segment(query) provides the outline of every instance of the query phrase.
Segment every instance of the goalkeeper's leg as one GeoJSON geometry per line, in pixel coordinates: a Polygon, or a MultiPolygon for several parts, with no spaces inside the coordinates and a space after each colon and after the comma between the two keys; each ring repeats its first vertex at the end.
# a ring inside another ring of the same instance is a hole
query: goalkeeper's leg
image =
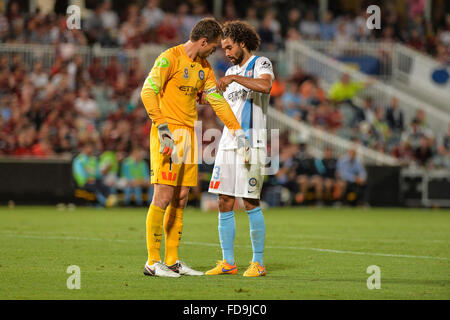
{"type": "Polygon", "coordinates": [[[145,267],[144,274],[148,275],[165,276],[172,277],[179,276],[174,274],[174,272],[167,268],[164,268],[161,262],[160,253],[160,248],[161,244],[164,213],[173,196],[175,187],[167,185],[155,184],[154,189],[155,189],[153,199],[149,209],[146,221],[146,236],[148,255],[148,260],[145,267]]]}

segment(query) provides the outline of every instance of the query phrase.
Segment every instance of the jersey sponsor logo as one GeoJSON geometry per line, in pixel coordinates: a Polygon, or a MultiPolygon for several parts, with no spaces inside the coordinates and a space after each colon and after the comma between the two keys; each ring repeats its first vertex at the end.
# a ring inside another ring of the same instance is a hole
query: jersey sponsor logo
{"type": "Polygon", "coordinates": [[[183,78],[188,79],[189,75],[188,68],[186,68],[188,67],[184,68],[184,71],[183,78]]]}
{"type": "Polygon", "coordinates": [[[170,63],[168,59],[166,57],[162,57],[156,62],[156,66],[163,68],[165,68],[169,67],[170,63]]]}
{"type": "Polygon", "coordinates": [[[188,95],[195,96],[197,91],[198,91],[198,89],[194,87],[190,86],[181,86],[180,85],[179,90],[185,92],[185,95],[188,95]]]}
{"type": "Polygon", "coordinates": [[[205,76],[205,74],[203,70],[200,70],[198,75],[199,75],[200,80],[203,80],[205,76]]]}
{"type": "Polygon", "coordinates": [[[177,175],[176,173],[168,172],[164,172],[163,170],[162,175],[162,179],[165,180],[171,181],[175,181],[177,175]]]}
{"type": "Polygon", "coordinates": [[[207,94],[213,93],[217,91],[216,87],[212,87],[214,88],[211,88],[207,90],[203,91],[207,94]]]}
{"type": "Polygon", "coordinates": [[[220,185],[220,181],[211,181],[210,184],[209,188],[212,189],[218,189],[219,185],[220,185]]]}
{"type": "Polygon", "coordinates": [[[250,178],[249,181],[249,185],[253,187],[256,186],[257,182],[257,179],[255,178],[250,178]]]}
{"type": "Polygon", "coordinates": [[[241,89],[240,90],[234,91],[228,94],[227,100],[228,100],[234,103],[235,102],[238,100],[246,100],[250,91],[251,90],[241,89]]]}
{"type": "Polygon", "coordinates": [[[261,65],[261,68],[266,69],[272,68],[271,67],[271,63],[268,61],[263,61],[261,65]]]}

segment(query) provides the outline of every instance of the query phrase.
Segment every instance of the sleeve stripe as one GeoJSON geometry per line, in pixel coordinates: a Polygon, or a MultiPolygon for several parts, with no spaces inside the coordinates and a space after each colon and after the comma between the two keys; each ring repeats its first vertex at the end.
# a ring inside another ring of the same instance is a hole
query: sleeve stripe
{"type": "Polygon", "coordinates": [[[210,96],[216,99],[222,99],[223,97],[222,95],[216,92],[211,92],[213,93],[210,93],[206,96],[210,96]]]}
{"type": "Polygon", "coordinates": [[[149,76],[147,79],[148,82],[152,87],[156,94],[160,93],[159,92],[159,89],[158,88],[153,82],[149,76]]]}

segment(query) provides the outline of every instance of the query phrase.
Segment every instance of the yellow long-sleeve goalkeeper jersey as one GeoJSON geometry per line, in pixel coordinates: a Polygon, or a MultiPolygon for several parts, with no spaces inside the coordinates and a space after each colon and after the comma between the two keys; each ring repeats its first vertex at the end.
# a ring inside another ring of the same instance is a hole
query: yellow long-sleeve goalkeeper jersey
{"type": "Polygon", "coordinates": [[[203,91],[207,93],[207,99],[218,116],[227,127],[232,130],[240,129],[241,127],[229,105],[220,93],[215,91],[216,81],[212,67],[207,60],[199,57],[193,60],[185,53],[183,45],[178,45],[163,52],[156,60],[153,67],[144,83],[141,93],[142,100],[149,116],[156,125],[166,122],[172,124],[194,127],[194,124],[197,119],[196,96],[199,91],[203,91]]]}

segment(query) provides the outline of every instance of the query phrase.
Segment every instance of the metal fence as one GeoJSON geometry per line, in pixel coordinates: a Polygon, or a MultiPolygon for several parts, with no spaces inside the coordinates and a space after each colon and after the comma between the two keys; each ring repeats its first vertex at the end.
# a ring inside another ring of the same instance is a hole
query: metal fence
{"type": "Polygon", "coordinates": [[[118,48],[104,48],[93,46],[76,46],[71,44],[51,45],[19,44],[0,44],[0,55],[6,55],[10,63],[17,54],[30,70],[33,68],[35,62],[39,60],[42,61],[44,68],[49,69],[59,57],[66,61],[70,60],[75,55],[81,55],[84,65],[90,65],[95,57],[99,58],[103,65],[106,66],[112,57],[116,57],[126,72],[138,58],[142,65],[146,68],[150,69],[154,61],[159,54],[166,49],[166,47],[153,45],[149,46],[144,46],[137,50],[129,49],[125,50],[118,48]]]}
{"type": "Polygon", "coordinates": [[[362,160],[364,164],[389,165],[398,165],[399,163],[397,159],[393,157],[377,151],[368,148],[362,145],[351,142],[338,136],[319,129],[315,128],[308,124],[295,120],[271,107],[269,106],[267,116],[267,125],[268,129],[279,129],[280,133],[286,130],[293,134],[306,140],[310,149],[316,154],[318,150],[322,150],[327,146],[331,146],[336,156],[340,156],[344,154],[351,148],[356,148],[358,156],[362,160]]]}
{"type": "Polygon", "coordinates": [[[344,57],[347,58],[360,58],[366,56],[375,57],[379,62],[379,75],[377,75],[380,79],[387,80],[391,79],[392,73],[393,72],[392,67],[393,56],[395,48],[395,44],[387,42],[383,42],[379,41],[375,42],[358,42],[354,41],[348,42],[339,42],[320,40],[302,40],[302,43],[315,50],[332,57],[338,60],[344,57]]]}
{"type": "Polygon", "coordinates": [[[450,71],[449,66],[442,65],[435,59],[401,44],[396,44],[394,48],[392,59],[392,82],[396,87],[400,88],[409,94],[416,96],[425,101],[428,101],[443,111],[450,112],[450,106],[449,102],[450,96],[450,83],[437,85],[432,79],[432,73],[439,70],[445,70],[450,71]]]}
{"type": "MultiPolygon", "coordinates": [[[[359,81],[365,81],[370,80],[368,76],[355,69],[348,66],[341,62],[310,47],[303,43],[289,41],[286,46],[286,58],[290,70],[294,70],[299,67],[306,71],[319,77],[326,88],[339,80],[343,73],[347,73],[351,76],[352,80],[359,81]]],[[[415,116],[417,110],[422,109],[426,114],[427,125],[437,137],[445,132],[450,121],[450,114],[442,111],[432,106],[425,102],[403,92],[379,80],[376,80],[372,85],[359,93],[356,97],[370,96],[373,98],[375,105],[382,106],[388,105],[394,96],[398,99],[399,106],[404,113],[406,123],[409,123],[415,116]]]]}

